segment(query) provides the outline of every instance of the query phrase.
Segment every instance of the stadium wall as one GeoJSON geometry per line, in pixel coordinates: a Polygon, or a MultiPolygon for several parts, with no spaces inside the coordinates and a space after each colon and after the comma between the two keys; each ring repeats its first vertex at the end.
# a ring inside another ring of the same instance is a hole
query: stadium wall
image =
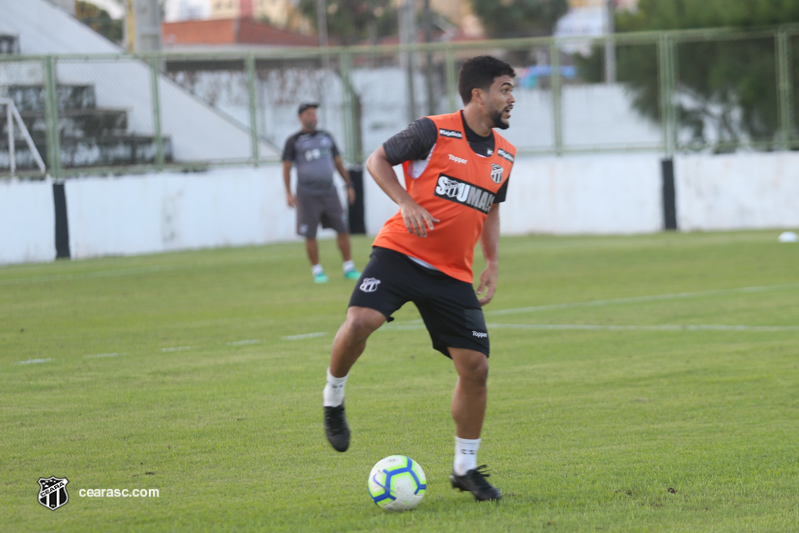
{"type": "MultiPolygon", "coordinates": [[[[56,256],[55,234],[68,235],[69,255],[74,258],[155,253],[187,249],[250,245],[299,240],[294,231],[295,212],[286,205],[280,164],[254,168],[220,168],[198,173],[166,173],[119,177],[70,179],[63,183],[11,181],[0,182],[0,264],[53,261],[56,256]],[[62,186],[67,216],[55,218],[54,191],[62,186]]],[[[502,234],[509,235],[532,233],[569,234],[621,234],[658,232],[664,228],[663,193],[660,156],[653,154],[638,155],[620,154],[560,157],[518,157],[511,178],[508,201],[502,208],[502,234]]],[[[799,154],[783,152],[766,154],[708,155],[678,156],[674,161],[678,230],[711,230],[799,228],[799,154]]],[[[365,180],[365,228],[372,235],[398,209],[368,176],[365,180]]],[[[333,237],[332,230],[322,230],[320,238],[333,237]]]]}
{"type": "Polygon", "coordinates": [[[710,157],[696,155],[675,157],[676,205],[678,228],[682,230],[725,230],[779,228],[799,228],[799,154],[788,152],[754,153],[710,157]]]}
{"type": "Polygon", "coordinates": [[[0,181],[0,264],[40,262],[52,261],[56,258],[54,197],[52,184],[46,181],[0,181]]]}

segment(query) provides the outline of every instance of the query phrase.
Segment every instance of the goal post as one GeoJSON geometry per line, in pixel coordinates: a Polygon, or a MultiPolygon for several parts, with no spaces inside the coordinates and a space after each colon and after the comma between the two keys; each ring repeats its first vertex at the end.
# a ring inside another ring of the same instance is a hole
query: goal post
{"type": "Polygon", "coordinates": [[[26,143],[40,171],[44,174],[46,173],[46,168],[43,160],[34,142],[13,101],[8,98],[0,98],[0,108],[5,107],[5,118],[7,125],[7,132],[9,151],[9,158],[10,172],[11,176],[15,176],[16,170],[15,137],[15,125],[26,143]]]}

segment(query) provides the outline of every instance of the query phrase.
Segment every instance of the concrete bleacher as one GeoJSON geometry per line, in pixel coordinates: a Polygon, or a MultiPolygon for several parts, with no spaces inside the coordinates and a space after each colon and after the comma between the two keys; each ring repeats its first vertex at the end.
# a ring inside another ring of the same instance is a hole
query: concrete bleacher
{"type": "MultiPolygon", "coordinates": [[[[148,164],[155,162],[156,150],[152,97],[152,71],[149,63],[132,58],[118,58],[111,60],[78,60],[58,61],[56,65],[61,164],[64,169],[148,164]]],[[[40,56],[66,54],[107,54],[115,56],[125,51],[46,0],[0,1],[3,10],[0,19],[0,54],[7,54],[0,64],[0,97],[13,99],[45,161],[44,66],[40,56]]],[[[247,161],[252,157],[251,132],[248,124],[236,121],[185,90],[166,76],[159,75],[160,123],[165,161],[200,163],[220,161],[247,161]]],[[[35,168],[25,142],[15,142],[15,157],[18,170],[35,168]]],[[[0,136],[0,176],[10,168],[6,124],[0,136]]],[[[259,142],[260,157],[278,157],[279,150],[267,142],[259,142]]]]}
{"type": "MultiPolygon", "coordinates": [[[[134,134],[128,131],[128,112],[124,109],[98,108],[94,85],[58,85],[56,93],[61,150],[61,164],[65,168],[151,164],[155,162],[157,150],[155,139],[151,136],[134,134]]],[[[46,143],[45,90],[42,85],[10,85],[0,89],[14,103],[34,142],[42,157],[46,159],[47,147],[46,143]]],[[[23,170],[35,168],[33,157],[26,145],[18,142],[15,152],[18,168],[23,170]]],[[[8,156],[7,120],[0,123],[0,168],[8,156]]],[[[163,139],[164,152],[167,163],[172,160],[172,142],[168,137],[163,139]]]]}

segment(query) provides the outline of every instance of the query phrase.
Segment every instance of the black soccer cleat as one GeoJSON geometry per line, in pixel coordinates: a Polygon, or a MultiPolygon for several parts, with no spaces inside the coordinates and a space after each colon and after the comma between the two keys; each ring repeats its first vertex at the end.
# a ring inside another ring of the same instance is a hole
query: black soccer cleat
{"type": "Polygon", "coordinates": [[[486,479],[489,475],[486,471],[488,466],[482,465],[474,469],[467,471],[465,475],[459,476],[453,472],[450,476],[450,480],[453,488],[472,493],[475,499],[479,501],[499,501],[502,497],[501,492],[495,487],[490,484],[486,479]]]}
{"type": "Polygon", "coordinates": [[[344,403],[337,407],[324,406],[324,421],[326,437],[336,451],[343,452],[348,449],[350,441],[350,430],[346,421],[344,403]]]}

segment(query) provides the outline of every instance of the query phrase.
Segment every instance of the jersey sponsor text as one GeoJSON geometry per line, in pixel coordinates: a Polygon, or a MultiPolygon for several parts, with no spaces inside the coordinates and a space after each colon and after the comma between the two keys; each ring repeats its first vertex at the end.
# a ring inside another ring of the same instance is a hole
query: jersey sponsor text
{"type": "Polygon", "coordinates": [[[478,210],[484,213],[488,213],[496,196],[489,191],[472,184],[442,174],[439,176],[436,188],[434,193],[437,197],[452,201],[478,210]]]}
{"type": "Polygon", "coordinates": [[[502,157],[512,163],[515,161],[514,156],[506,151],[500,148],[497,152],[500,157],[502,157]]]}

